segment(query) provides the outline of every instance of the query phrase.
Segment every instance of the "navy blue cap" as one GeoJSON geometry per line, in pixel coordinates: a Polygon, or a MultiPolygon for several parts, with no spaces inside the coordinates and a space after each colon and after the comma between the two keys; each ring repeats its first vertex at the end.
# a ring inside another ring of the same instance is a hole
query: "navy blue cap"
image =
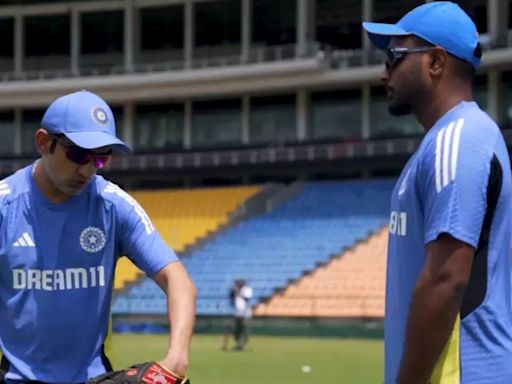
{"type": "Polygon", "coordinates": [[[45,113],[42,120],[41,126],[49,132],[55,134],[63,134],[75,144],[83,148],[90,149],[94,149],[107,146],[126,153],[131,153],[131,149],[122,141],[116,135],[115,120],[112,111],[106,102],[98,96],[88,91],[81,90],[58,98],[50,104],[45,113]]]}
{"type": "Polygon", "coordinates": [[[367,32],[372,42],[380,49],[386,49],[394,36],[407,36],[414,35],[443,48],[451,54],[472,64],[475,69],[479,68],[482,60],[476,54],[476,49],[479,42],[479,37],[475,24],[467,14],[455,3],[448,1],[438,1],[424,4],[415,8],[405,15],[395,24],[390,24],[367,22],[363,22],[363,27],[367,32]]]}

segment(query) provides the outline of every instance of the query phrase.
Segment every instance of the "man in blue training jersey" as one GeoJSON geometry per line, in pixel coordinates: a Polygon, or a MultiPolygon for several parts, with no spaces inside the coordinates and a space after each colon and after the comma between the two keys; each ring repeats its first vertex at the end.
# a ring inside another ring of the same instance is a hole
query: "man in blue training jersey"
{"type": "Polygon", "coordinates": [[[195,287],[175,254],[164,242],[139,204],[118,186],[97,175],[96,170],[103,167],[115,152],[129,152],[129,147],[116,137],[114,117],[110,108],[101,98],[87,91],[81,91],[58,98],[46,109],[41,126],[35,134],[35,144],[41,158],[33,164],[0,181],[0,348],[3,353],[0,368],[0,382],[13,383],[56,383],[65,384],[84,383],[87,379],[113,369],[104,349],[108,332],[114,275],[117,258],[126,255],[167,293],[171,331],[168,351],[159,364],[181,376],[185,375],[195,314],[195,287]]]}
{"type": "Polygon", "coordinates": [[[497,125],[472,99],[472,81],[476,70],[480,66],[481,52],[476,27],[467,14],[453,2],[431,2],[415,8],[395,24],[362,23],[371,41],[387,55],[386,67],[382,76],[390,101],[389,112],[396,116],[413,114],[426,131],[420,146],[405,166],[392,194],[388,251],[385,332],[385,384],[512,384],[512,317],[510,288],[511,186],[510,163],[504,139],[497,125]]]}

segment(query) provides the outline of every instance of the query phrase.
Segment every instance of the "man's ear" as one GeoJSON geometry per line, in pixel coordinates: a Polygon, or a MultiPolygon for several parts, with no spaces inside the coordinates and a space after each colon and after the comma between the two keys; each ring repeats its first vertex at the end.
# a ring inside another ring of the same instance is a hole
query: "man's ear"
{"type": "Polygon", "coordinates": [[[42,156],[50,153],[50,148],[52,144],[53,140],[49,133],[44,129],[43,128],[39,128],[35,133],[35,144],[37,152],[42,156]]]}
{"type": "Polygon", "coordinates": [[[439,76],[446,67],[448,60],[448,56],[447,52],[443,49],[439,47],[434,47],[431,51],[429,56],[430,60],[430,70],[431,74],[435,76],[439,76]]]}

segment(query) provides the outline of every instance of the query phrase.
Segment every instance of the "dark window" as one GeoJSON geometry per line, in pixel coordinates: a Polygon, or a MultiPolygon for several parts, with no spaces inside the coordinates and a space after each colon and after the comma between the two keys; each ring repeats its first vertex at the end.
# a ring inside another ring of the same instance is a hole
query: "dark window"
{"type": "Polygon", "coordinates": [[[482,74],[475,77],[473,84],[473,96],[475,100],[483,110],[487,110],[488,106],[488,79],[486,74],[482,74]]]}
{"type": "Polygon", "coordinates": [[[137,107],[137,113],[134,136],[134,149],[139,151],[174,148],[183,148],[184,118],[184,108],[183,104],[160,104],[158,105],[142,105],[137,107]]]}
{"type": "Polygon", "coordinates": [[[240,40],[241,22],[240,18],[241,8],[240,0],[230,1],[206,2],[198,2],[194,4],[196,18],[195,25],[195,44],[197,47],[206,46],[225,45],[240,44],[240,40]]]}
{"type": "Polygon", "coordinates": [[[86,13],[82,14],[82,24],[81,45],[82,53],[87,54],[121,52],[123,52],[123,11],[112,11],[110,12],[104,12],[86,13]]]}
{"type": "Polygon", "coordinates": [[[25,56],[31,56],[70,55],[70,19],[69,15],[57,15],[55,16],[33,16],[24,18],[25,40],[25,56]]]}
{"type": "Polygon", "coordinates": [[[30,155],[32,156],[37,154],[35,147],[34,140],[34,135],[37,129],[41,127],[41,121],[44,114],[45,110],[24,110],[22,116],[21,146],[22,155],[30,155]]]}
{"type": "Polygon", "coordinates": [[[0,156],[10,156],[14,155],[15,141],[15,134],[16,132],[14,118],[14,113],[11,111],[0,111],[0,129],[2,133],[2,140],[0,140],[0,156]]]}
{"type": "Polygon", "coordinates": [[[500,107],[501,115],[499,121],[501,129],[512,129],[512,72],[508,71],[502,73],[502,92],[499,99],[500,103],[500,107]]]}
{"type": "Polygon", "coordinates": [[[265,45],[281,45],[295,43],[296,39],[296,0],[254,0],[253,7],[252,38],[253,42],[265,45]]]}
{"type": "Polygon", "coordinates": [[[316,40],[322,43],[325,43],[331,46],[343,49],[352,49],[361,48],[361,26],[362,2],[358,0],[317,0],[316,19],[316,40]]]}
{"type": "Polygon", "coordinates": [[[296,118],[296,95],[281,95],[279,96],[272,96],[252,98],[251,101],[250,124],[250,133],[249,138],[251,144],[283,144],[297,141],[296,118]]]}
{"type": "Polygon", "coordinates": [[[116,134],[121,140],[125,141],[126,139],[126,131],[124,125],[124,107],[122,106],[112,106],[111,109],[114,116],[116,128],[116,134]]]}
{"type": "Polygon", "coordinates": [[[209,147],[241,144],[241,99],[230,99],[228,100],[219,100],[194,102],[193,106],[192,123],[192,130],[191,134],[193,147],[209,147]]]}
{"type": "Polygon", "coordinates": [[[183,49],[184,37],[184,25],[183,21],[184,15],[184,9],[183,5],[160,8],[151,8],[141,9],[140,14],[140,28],[141,32],[140,41],[140,49],[145,50],[183,49]]]}
{"type": "Polygon", "coordinates": [[[341,91],[319,92],[311,95],[311,130],[310,137],[314,140],[345,139],[353,139],[361,137],[362,112],[361,93],[359,90],[345,90],[341,91]]]}
{"type": "Polygon", "coordinates": [[[14,22],[13,18],[4,18],[0,20],[0,36],[3,36],[0,40],[0,57],[13,58],[14,54],[14,22]]]}

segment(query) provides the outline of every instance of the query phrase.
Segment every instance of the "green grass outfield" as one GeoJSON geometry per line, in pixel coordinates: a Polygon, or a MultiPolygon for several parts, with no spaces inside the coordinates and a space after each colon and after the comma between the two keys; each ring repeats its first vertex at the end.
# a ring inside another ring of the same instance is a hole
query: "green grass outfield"
{"type": "MultiPolygon", "coordinates": [[[[254,336],[248,350],[243,352],[228,351],[224,353],[221,349],[222,335],[196,335],[193,339],[191,351],[189,374],[193,384],[304,384],[308,383],[351,384],[379,384],[383,382],[383,353],[382,340],[373,340],[254,336]],[[302,368],[305,364],[311,367],[310,373],[303,373],[302,368]]],[[[162,358],[167,347],[167,335],[137,335],[115,334],[113,338],[114,368],[120,368],[139,362],[162,358]]]]}

